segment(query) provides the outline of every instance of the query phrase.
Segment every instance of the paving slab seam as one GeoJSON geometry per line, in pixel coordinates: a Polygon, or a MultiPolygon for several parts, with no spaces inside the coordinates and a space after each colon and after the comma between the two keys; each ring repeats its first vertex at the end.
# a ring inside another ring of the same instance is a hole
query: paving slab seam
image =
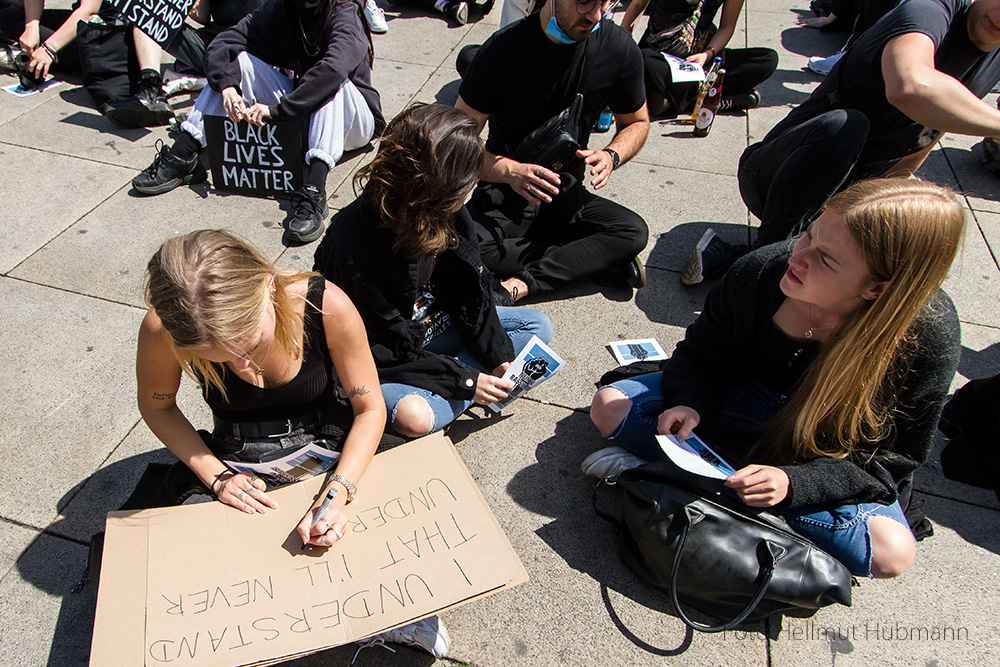
{"type": "Polygon", "coordinates": [[[946,500],[968,506],[1000,513],[1000,509],[994,506],[989,506],[970,501],[952,497],[938,493],[923,490],[915,486],[914,489],[917,493],[934,498],[946,500]]]}
{"type": "MultiPolygon", "coordinates": [[[[970,207],[971,211],[976,223],[976,228],[987,247],[993,260],[994,265],[1000,270],[1000,264],[998,264],[996,257],[996,250],[991,245],[988,237],[984,232],[981,224],[977,215],[977,210],[970,207]]],[[[966,196],[966,201],[968,201],[968,197],[966,196]]]]}
{"type": "Polygon", "coordinates": [[[112,163],[83,156],[68,154],[36,147],[32,145],[24,145],[0,140],[0,145],[5,145],[17,148],[35,151],[51,155],[56,155],[62,157],[81,160],[118,169],[128,168],[120,164],[112,163]]]}
{"type": "MultiPolygon", "coordinates": [[[[644,162],[641,158],[642,153],[640,151],[639,155],[629,160],[628,164],[634,164],[660,168],[661,169],[673,169],[678,171],[722,176],[733,178],[733,174],[724,173],[715,171],[709,171],[686,167],[681,167],[666,165],[650,162],[644,162]]],[[[660,122],[654,120],[652,123],[660,122]]]]}
{"type": "MultiPolygon", "coordinates": [[[[118,301],[105,297],[72,290],[66,288],[35,281],[7,274],[0,274],[2,277],[27,284],[63,292],[65,293],[97,300],[116,305],[126,307],[144,312],[148,309],[144,306],[140,307],[130,303],[118,301]]],[[[19,267],[15,266],[10,271],[16,270],[19,267]]]]}
{"type": "MultiPolygon", "coordinates": [[[[17,269],[34,256],[68,231],[80,221],[127,187],[131,187],[131,182],[127,182],[118,189],[112,192],[102,200],[96,203],[92,208],[85,211],[71,223],[52,237],[45,243],[27,256],[10,269],[4,276],[10,277],[9,273],[17,269]]],[[[47,151],[39,151],[51,154],[57,154],[47,151]]],[[[75,293],[68,290],[63,290],[71,293],[75,293]]],[[[117,165],[108,165],[112,167],[117,165]]]]}

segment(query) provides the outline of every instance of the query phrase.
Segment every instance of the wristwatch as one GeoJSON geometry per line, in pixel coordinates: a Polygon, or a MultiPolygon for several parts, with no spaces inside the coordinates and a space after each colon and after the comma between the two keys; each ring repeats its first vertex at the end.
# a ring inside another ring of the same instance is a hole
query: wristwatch
{"type": "Polygon", "coordinates": [[[620,157],[618,153],[614,150],[609,148],[604,148],[603,151],[607,152],[611,156],[612,160],[612,168],[617,169],[620,165],[620,157]]]}

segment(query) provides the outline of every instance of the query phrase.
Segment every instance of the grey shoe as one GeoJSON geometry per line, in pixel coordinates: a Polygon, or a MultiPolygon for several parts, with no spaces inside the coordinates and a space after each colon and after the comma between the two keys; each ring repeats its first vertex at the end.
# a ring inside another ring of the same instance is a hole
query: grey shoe
{"type": "Polygon", "coordinates": [[[619,446],[611,446],[597,451],[588,456],[581,464],[581,469],[584,474],[593,476],[599,479],[606,479],[610,477],[617,477],[622,471],[646,464],[648,461],[619,446]]]}
{"type": "Polygon", "coordinates": [[[703,235],[687,259],[682,269],[681,280],[683,284],[691,286],[699,284],[705,280],[710,280],[718,278],[725,274],[735,261],[750,249],[744,245],[734,246],[724,241],[710,228],[703,235]]]}
{"type": "Polygon", "coordinates": [[[450,639],[444,625],[437,616],[430,616],[374,636],[359,643],[358,652],[365,648],[382,645],[387,642],[402,644],[412,646],[428,652],[436,658],[444,658],[450,649],[450,639]]]}

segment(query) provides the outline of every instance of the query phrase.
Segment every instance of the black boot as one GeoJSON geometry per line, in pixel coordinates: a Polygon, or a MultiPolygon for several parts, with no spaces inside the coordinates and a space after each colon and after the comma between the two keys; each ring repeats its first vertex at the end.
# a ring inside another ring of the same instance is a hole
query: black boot
{"type": "Polygon", "coordinates": [[[187,160],[173,155],[168,148],[164,147],[161,141],[157,141],[158,153],[152,164],[132,180],[133,187],[139,192],[146,195],[158,195],[169,191],[183,184],[202,182],[207,179],[207,172],[201,164],[197,153],[187,160]]]}
{"type": "Polygon", "coordinates": [[[108,103],[103,111],[107,119],[119,127],[128,128],[150,127],[166,125],[175,116],[162,87],[162,79],[158,73],[151,71],[144,71],[140,77],[138,87],[138,92],[128,99],[108,103]]]}
{"type": "Polygon", "coordinates": [[[295,243],[304,244],[315,241],[323,234],[324,228],[323,220],[329,213],[326,199],[317,187],[307,184],[294,194],[292,199],[293,211],[293,216],[288,224],[288,231],[290,239],[295,243]]]}

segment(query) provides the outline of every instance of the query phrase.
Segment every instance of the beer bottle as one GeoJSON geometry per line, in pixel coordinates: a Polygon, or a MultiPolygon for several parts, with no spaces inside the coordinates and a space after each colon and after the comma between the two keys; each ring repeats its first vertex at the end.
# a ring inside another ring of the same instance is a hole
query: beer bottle
{"type": "Polygon", "coordinates": [[[709,90],[716,79],[723,59],[718,55],[713,61],[706,74],[705,80],[700,83],[695,104],[690,120],[691,123],[695,123],[706,96],[709,90]]]}
{"type": "Polygon", "coordinates": [[[717,111],[721,103],[722,95],[722,87],[726,69],[720,69],[717,78],[710,88],[697,118],[693,132],[694,136],[699,137],[704,137],[708,135],[711,129],[717,111]]]}

